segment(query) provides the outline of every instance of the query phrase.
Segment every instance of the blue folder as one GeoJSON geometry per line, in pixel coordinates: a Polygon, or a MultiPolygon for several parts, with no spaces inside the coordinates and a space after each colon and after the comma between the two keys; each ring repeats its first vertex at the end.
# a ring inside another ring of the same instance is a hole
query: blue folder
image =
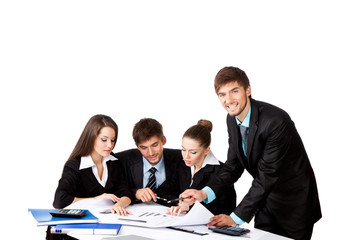
{"type": "Polygon", "coordinates": [[[63,224],[84,223],[96,223],[99,221],[97,217],[93,215],[90,211],[86,210],[88,212],[87,213],[84,217],[80,218],[70,218],[54,217],[49,213],[57,210],[55,209],[28,209],[28,211],[32,214],[34,218],[37,222],[37,226],[55,225],[59,224],[63,224]]]}
{"type": "Polygon", "coordinates": [[[121,224],[117,224],[97,223],[93,223],[85,224],[87,223],[83,224],[60,224],[52,227],[51,229],[51,233],[60,233],[67,234],[65,233],[85,234],[99,234],[116,235],[120,232],[121,224]]]}

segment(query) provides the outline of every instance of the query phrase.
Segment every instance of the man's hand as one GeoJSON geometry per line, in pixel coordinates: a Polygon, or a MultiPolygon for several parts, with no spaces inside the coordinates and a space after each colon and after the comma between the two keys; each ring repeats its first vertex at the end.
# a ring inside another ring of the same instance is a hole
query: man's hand
{"type": "Polygon", "coordinates": [[[143,202],[147,202],[153,200],[155,202],[157,201],[156,196],[156,194],[149,188],[142,188],[137,190],[135,195],[136,199],[141,200],[143,202]]]}
{"type": "Polygon", "coordinates": [[[237,226],[237,225],[229,215],[222,214],[214,216],[210,219],[210,223],[207,224],[208,227],[214,225],[218,227],[225,226],[237,226]]]}
{"type": "MultiPolygon", "coordinates": [[[[205,191],[204,190],[186,189],[182,194],[181,192],[180,197],[184,198],[183,202],[187,203],[188,205],[192,205],[196,202],[195,201],[203,202],[202,201],[207,198],[207,195],[205,191]]],[[[181,201],[180,202],[181,204],[181,201]]]]}

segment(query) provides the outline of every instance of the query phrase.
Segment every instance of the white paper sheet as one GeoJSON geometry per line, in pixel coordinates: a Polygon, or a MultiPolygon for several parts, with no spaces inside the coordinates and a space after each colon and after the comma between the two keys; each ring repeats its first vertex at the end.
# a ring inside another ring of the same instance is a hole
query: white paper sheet
{"type": "Polygon", "coordinates": [[[107,223],[122,223],[120,224],[155,228],[156,227],[181,226],[207,224],[212,216],[215,216],[200,203],[197,201],[187,214],[183,214],[179,216],[172,216],[166,214],[168,207],[152,202],[141,203],[139,204],[131,205],[126,209],[132,214],[127,216],[120,216],[110,213],[106,214],[102,214],[105,210],[109,210],[114,204],[111,200],[107,199],[100,200],[90,199],[86,199],[75,202],[67,207],[69,209],[87,209],[92,212],[95,216],[99,218],[100,222],[107,223]]]}
{"type": "Polygon", "coordinates": [[[102,214],[97,211],[92,213],[99,218],[100,222],[107,223],[120,223],[125,225],[129,225],[147,227],[155,228],[159,227],[178,226],[195,225],[204,224],[208,223],[213,214],[208,210],[200,203],[196,202],[192,208],[187,214],[183,214],[179,216],[172,216],[166,214],[168,207],[163,206],[152,202],[148,202],[129,206],[127,209],[132,214],[127,216],[119,216],[115,214],[102,214]]]}
{"type": "Polygon", "coordinates": [[[74,203],[65,208],[68,209],[86,209],[90,210],[93,214],[110,209],[114,204],[111,199],[103,199],[99,200],[95,199],[86,199],[78,201],[74,203]]]}

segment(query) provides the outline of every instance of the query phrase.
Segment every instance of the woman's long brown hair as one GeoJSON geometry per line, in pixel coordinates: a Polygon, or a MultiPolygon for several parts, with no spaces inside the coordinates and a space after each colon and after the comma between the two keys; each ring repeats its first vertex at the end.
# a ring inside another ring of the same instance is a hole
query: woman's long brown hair
{"type": "Polygon", "coordinates": [[[78,158],[84,156],[88,156],[93,150],[96,137],[100,134],[101,129],[104,127],[110,127],[114,129],[115,133],[115,144],[116,144],[118,133],[118,127],[114,120],[110,117],[105,115],[98,114],[90,118],[85,127],[78,141],[68,159],[69,160],[76,158],[78,158]]]}

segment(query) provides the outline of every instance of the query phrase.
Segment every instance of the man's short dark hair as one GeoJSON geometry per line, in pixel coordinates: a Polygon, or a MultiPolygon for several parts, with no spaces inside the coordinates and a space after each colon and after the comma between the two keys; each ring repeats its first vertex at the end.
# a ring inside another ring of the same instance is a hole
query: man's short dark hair
{"type": "Polygon", "coordinates": [[[228,66],[230,67],[225,67],[220,70],[217,74],[215,78],[214,83],[215,92],[218,93],[219,90],[222,86],[235,81],[246,90],[250,85],[249,80],[245,72],[242,70],[236,67],[228,66]]]}
{"type": "Polygon", "coordinates": [[[163,134],[163,130],[162,126],[157,120],[150,118],[143,118],[138,122],[134,125],[133,132],[132,136],[137,146],[143,142],[148,140],[154,136],[158,137],[162,140],[164,135],[163,134]]]}

